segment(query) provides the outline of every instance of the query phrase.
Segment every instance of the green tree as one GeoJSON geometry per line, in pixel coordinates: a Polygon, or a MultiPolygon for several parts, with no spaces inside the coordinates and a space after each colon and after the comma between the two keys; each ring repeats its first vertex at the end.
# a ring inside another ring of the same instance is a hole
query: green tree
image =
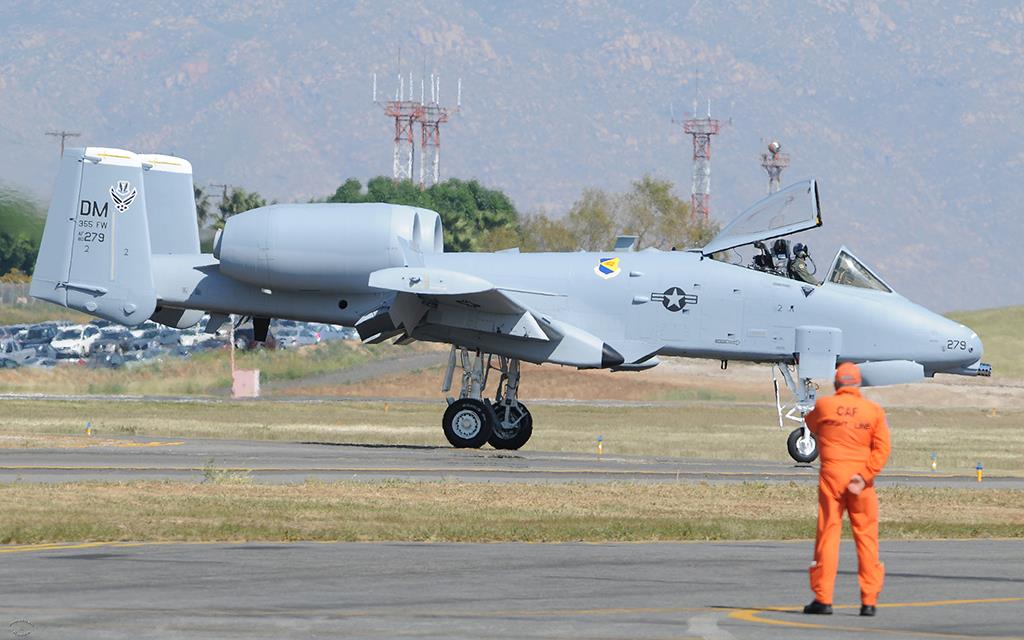
{"type": "Polygon", "coordinates": [[[32,274],[41,239],[44,218],[41,207],[34,201],[14,191],[7,189],[0,189],[0,274],[4,274],[16,269],[22,273],[32,274]]]}
{"type": "Polygon", "coordinates": [[[599,189],[589,188],[584,190],[580,198],[571,208],[566,219],[566,226],[571,235],[576,238],[576,248],[592,251],[606,250],[613,245],[618,226],[616,219],[616,204],[613,197],[599,189]]]}
{"type": "Polygon", "coordinates": [[[377,202],[415,206],[436,211],[441,217],[444,228],[446,249],[452,251],[474,251],[513,247],[518,234],[519,216],[511,200],[502,192],[485,188],[476,181],[450,179],[424,190],[411,181],[397,182],[385,176],[379,176],[369,180],[364,191],[359,180],[348,178],[327,201],[342,203],[377,202]]]}
{"type": "Polygon", "coordinates": [[[197,222],[200,228],[206,225],[210,218],[211,214],[211,210],[210,195],[206,192],[204,188],[198,186],[194,186],[194,196],[196,208],[197,222]]]}
{"type": "Polygon", "coordinates": [[[523,218],[520,229],[521,237],[521,250],[531,252],[558,251],[575,251],[578,246],[578,240],[569,228],[564,220],[550,218],[544,211],[523,218]]]}
{"type": "Polygon", "coordinates": [[[222,230],[228,218],[248,210],[264,206],[268,203],[256,192],[248,192],[241,188],[235,187],[226,197],[222,197],[221,201],[218,205],[218,213],[217,218],[214,222],[214,227],[222,230]]]}

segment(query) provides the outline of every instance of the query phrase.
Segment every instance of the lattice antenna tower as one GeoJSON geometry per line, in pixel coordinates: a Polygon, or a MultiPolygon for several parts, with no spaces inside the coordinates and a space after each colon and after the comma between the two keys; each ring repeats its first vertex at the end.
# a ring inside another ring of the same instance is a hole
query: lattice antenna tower
{"type": "Polygon", "coordinates": [[[711,117],[711,103],[710,98],[707,103],[707,111],[705,117],[698,117],[696,99],[694,103],[694,116],[683,121],[684,132],[692,136],[693,142],[693,173],[691,195],[691,215],[700,219],[707,220],[710,216],[711,182],[711,161],[712,137],[720,132],[721,122],[711,117]]]}
{"type": "Polygon", "coordinates": [[[419,183],[422,189],[428,187],[428,176],[430,185],[437,184],[440,180],[441,125],[449,120],[450,115],[461,110],[461,97],[462,91],[461,78],[457,84],[457,98],[456,107],[452,109],[443,105],[440,98],[441,80],[439,75],[432,73],[430,77],[429,100],[425,85],[426,78],[421,78],[421,89],[419,118],[421,131],[419,177],[419,183]]]}
{"type": "Polygon", "coordinates": [[[780,189],[781,183],[781,175],[784,169],[790,165],[790,158],[789,154],[781,152],[781,145],[777,140],[773,140],[767,144],[767,152],[761,153],[761,165],[768,175],[768,181],[767,194],[776,193],[780,189]]]}
{"type": "Polygon", "coordinates": [[[414,99],[413,81],[411,72],[407,77],[400,72],[397,77],[397,84],[393,98],[383,101],[378,100],[377,81],[376,73],[373,74],[373,102],[383,108],[384,114],[394,120],[393,157],[393,177],[394,181],[411,180],[413,176],[413,169],[415,145],[414,131],[415,123],[419,121],[423,105],[414,99]]]}

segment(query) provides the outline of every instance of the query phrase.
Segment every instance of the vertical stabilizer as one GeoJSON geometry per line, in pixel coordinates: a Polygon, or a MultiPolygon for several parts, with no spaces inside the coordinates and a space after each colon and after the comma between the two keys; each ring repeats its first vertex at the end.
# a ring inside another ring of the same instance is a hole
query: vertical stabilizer
{"type": "Polygon", "coordinates": [[[166,155],[146,154],[139,156],[144,171],[143,176],[145,187],[145,202],[149,231],[151,254],[200,254],[200,246],[191,163],[184,159],[166,155]]]}
{"type": "Polygon", "coordinates": [[[55,191],[48,214],[30,292],[35,297],[126,325],[140,324],[152,315],[156,305],[156,295],[152,278],[150,246],[142,163],[136,154],[122,150],[91,147],[84,149],[68,149],[62,158],[55,191]]]}

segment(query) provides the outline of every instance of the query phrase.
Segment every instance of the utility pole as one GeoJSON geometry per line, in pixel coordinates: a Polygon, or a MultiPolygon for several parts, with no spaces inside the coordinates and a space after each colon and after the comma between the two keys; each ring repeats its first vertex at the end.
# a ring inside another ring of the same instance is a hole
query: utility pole
{"type": "Polygon", "coordinates": [[[63,156],[64,152],[66,138],[80,137],[81,133],[79,132],[71,132],[64,130],[59,131],[48,131],[44,134],[48,136],[59,137],[60,139],[60,155],[63,156]]]}

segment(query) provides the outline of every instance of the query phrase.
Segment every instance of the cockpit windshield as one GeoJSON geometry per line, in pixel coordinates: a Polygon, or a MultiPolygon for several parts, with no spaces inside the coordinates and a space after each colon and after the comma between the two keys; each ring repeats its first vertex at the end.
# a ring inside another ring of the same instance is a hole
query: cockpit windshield
{"type": "Polygon", "coordinates": [[[836,284],[891,293],[892,289],[855,257],[846,250],[841,249],[834,262],[827,281],[836,284]]]}

